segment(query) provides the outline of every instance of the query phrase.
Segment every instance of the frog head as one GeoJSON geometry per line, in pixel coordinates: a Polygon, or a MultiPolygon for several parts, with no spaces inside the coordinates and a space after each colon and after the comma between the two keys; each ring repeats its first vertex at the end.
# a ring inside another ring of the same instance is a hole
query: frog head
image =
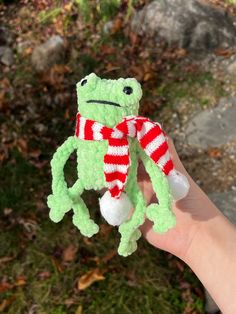
{"type": "Polygon", "coordinates": [[[90,119],[95,120],[109,127],[113,127],[121,121],[125,117],[131,115],[138,115],[139,103],[142,96],[142,92],[140,84],[133,78],[120,78],[116,80],[104,79],[99,78],[94,72],[85,77],[76,85],[78,102],[78,110],[83,117],[90,119]]]}

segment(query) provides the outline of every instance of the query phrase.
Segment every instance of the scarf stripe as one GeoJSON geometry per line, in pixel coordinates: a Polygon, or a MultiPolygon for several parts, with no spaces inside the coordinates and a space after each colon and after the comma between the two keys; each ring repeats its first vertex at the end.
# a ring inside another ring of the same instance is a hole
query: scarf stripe
{"type": "Polygon", "coordinates": [[[124,189],[127,180],[130,163],[129,146],[128,137],[137,138],[141,147],[145,152],[162,170],[167,176],[175,169],[169,152],[165,134],[159,124],[153,122],[147,118],[136,116],[125,117],[118,125],[113,128],[106,127],[100,123],[83,117],[78,112],[77,116],[75,136],[82,140],[108,140],[108,150],[104,158],[104,173],[108,188],[112,197],[119,198],[121,193],[124,189]]]}

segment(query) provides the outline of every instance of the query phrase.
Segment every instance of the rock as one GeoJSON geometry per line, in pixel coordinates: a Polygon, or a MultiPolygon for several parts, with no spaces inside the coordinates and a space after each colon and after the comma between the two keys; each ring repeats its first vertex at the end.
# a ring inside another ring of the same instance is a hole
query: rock
{"type": "Polygon", "coordinates": [[[31,47],[32,43],[30,40],[25,40],[27,41],[18,42],[16,48],[17,53],[21,54],[24,53],[24,52],[27,48],[31,47]]]}
{"type": "Polygon", "coordinates": [[[0,46],[7,46],[11,44],[13,40],[12,37],[11,33],[10,33],[9,29],[3,26],[0,26],[0,46]]]}
{"type": "Polygon", "coordinates": [[[217,107],[211,110],[206,110],[196,115],[188,124],[185,132],[188,144],[191,146],[196,147],[203,149],[206,149],[210,147],[218,147],[231,141],[236,139],[236,129],[235,125],[236,117],[236,98],[222,98],[219,103],[217,107]]]}
{"type": "Polygon", "coordinates": [[[160,36],[165,39],[171,44],[174,43],[178,43],[179,47],[192,51],[198,52],[205,52],[213,50],[219,47],[225,48],[230,47],[236,43],[236,28],[233,19],[222,10],[208,5],[196,0],[158,0],[145,5],[143,9],[135,14],[131,22],[131,27],[134,32],[144,35],[153,37],[158,41],[160,36]]]}
{"type": "Polygon", "coordinates": [[[65,51],[65,44],[63,39],[59,36],[52,36],[49,40],[42,44],[38,46],[33,50],[32,57],[32,63],[36,71],[41,72],[48,70],[51,67],[55,64],[59,63],[62,59],[64,55],[65,51]]]}
{"type": "Polygon", "coordinates": [[[227,65],[226,70],[227,74],[229,74],[229,76],[234,80],[232,81],[236,81],[236,58],[235,55],[231,62],[227,65]]]}
{"type": "Polygon", "coordinates": [[[210,198],[214,203],[223,213],[232,223],[236,225],[236,191],[232,190],[233,191],[221,192],[215,192],[209,195],[210,198]]]}
{"type": "Polygon", "coordinates": [[[3,46],[1,46],[0,49],[0,59],[1,63],[7,66],[10,66],[13,62],[14,61],[13,52],[11,48],[3,46]]]}
{"type": "Polygon", "coordinates": [[[103,29],[103,30],[105,34],[110,34],[111,31],[113,27],[114,22],[112,21],[108,21],[104,24],[103,29]]]}

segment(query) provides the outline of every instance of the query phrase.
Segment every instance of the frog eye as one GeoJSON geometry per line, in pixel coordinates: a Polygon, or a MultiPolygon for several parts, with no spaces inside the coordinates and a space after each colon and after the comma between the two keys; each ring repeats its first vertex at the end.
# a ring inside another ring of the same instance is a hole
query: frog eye
{"type": "Polygon", "coordinates": [[[129,86],[125,86],[123,90],[124,93],[128,95],[132,94],[133,93],[133,89],[129,86]]]}
{"type": "Polygon", "coordinates": [[[87,83],[87,79],[83,79],[81,82],[81,86],[83,86],[87,83]]]}

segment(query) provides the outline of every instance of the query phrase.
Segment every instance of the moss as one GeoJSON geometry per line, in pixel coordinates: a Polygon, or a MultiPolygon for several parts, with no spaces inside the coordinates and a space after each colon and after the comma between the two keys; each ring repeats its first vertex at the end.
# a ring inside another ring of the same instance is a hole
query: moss
{"type": "Polygon", "coordinates": [[[173,75],[171,79],[169,78],[165,79],[164,77],[161,84],[157,89],[157,96],[164,98],[166,101],[166,103],[172,107],[174,104],[180,100],[187,99],[191,100],[193,102],[199,103],[201,107],[205,107],[209,106],[211,102],[210,98],[212,93],[216,98],[223,97],[225,93],[222,86],[220,82],[215,80],[210,72],[199,72],[194,74],[184,73],[179,74],[179,70],[177,66],[173,71],[173,75]]]}

